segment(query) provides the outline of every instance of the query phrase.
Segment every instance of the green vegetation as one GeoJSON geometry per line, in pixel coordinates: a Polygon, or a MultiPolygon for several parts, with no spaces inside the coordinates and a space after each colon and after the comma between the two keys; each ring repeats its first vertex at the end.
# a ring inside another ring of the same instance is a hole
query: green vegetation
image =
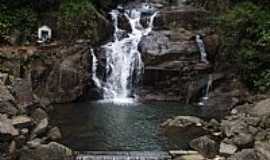
{"type": "Polygon", "coordinates": [[[36,14],[34,13],[29,5],[26,5],[22,7],[19,3],[5,3],[1,2],[0,7],[1,12],[0,13],[0,41],[2,37],[2,39],[4,39],[9,35],[14,34],[18,37],[17,41],[22,41],[24,37],[28,39],[30,37],[26,35],[31,35],[30,33],[36,28],[36,24],[37,18],[36,14]],[[14,9],[9,9],[12,8],[14,9]]]}
{"type": "Polygon", "coordinates": [[[249,87],[256,90],[265,92],[270,90],[270,6],[268,1],[253,1],[255,2],[247,1],[239,2],[235,4],[235,5],[219,18],[219,23],[218,28],[220,29],[223,41],[224,48],[223,52],[225,53],[227,60],[238,67],[240,71],[242,79],[244,80],[249,87]]]}
{"type": "Polygon", "coordinates": [[[86,39],[90,39],[96,42],[101,38],[97,35],[99,30],[103,27],[104,20],[105,20],[101,13],[105,13],[110,7],[120,1],[106,0],[35,0],[18,0],[14,1],[6,0],[0,0],[0,44],[4,44],[9,43],[23,44],[28,41],[28,42],[32,42],[36,39],[36,35],[37,27],[45,23],[50,25],[53,29],[55,37],[53,38],[64,40],[71,40],[81,38],[86,39]]]}
{"type": "Polygon", "coordinates": [[[61,4],[58,13],[58,23],[57,21],[58,31],[59,31],[62,38],[64,38],[73,39],[74,37],[79,38],[90,39],[93,41],[98,41],[99,39],[98,32],[99,18],[103,17],[98,13],[98,12],[93,5],[91,1],[87,0],[66,0],[65,2],[61,4]]]}

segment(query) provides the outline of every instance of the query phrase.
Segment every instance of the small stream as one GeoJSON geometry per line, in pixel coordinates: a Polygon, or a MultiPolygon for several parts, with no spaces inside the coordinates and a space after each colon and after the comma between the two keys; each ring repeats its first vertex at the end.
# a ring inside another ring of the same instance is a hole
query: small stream
{"type": "Polygon", "coordinates": [[[159,151],[171,149],[188,149],[188,143],[190,140],[203,133],[185,133],[185,132],[173,134],[165,134],[165,133],[160,126],[160,124],[169,118],[179,115],[200,115],[200,108],[174,103],[159,103],[139,104],[139,103],[120,105],[110,103],[87,102],[81,103],[61,105],[57,105],[52,115],[52,124],[60,127],[63,134],[63,143],[75,150],[80,151],[127,151],[159,151]]]}

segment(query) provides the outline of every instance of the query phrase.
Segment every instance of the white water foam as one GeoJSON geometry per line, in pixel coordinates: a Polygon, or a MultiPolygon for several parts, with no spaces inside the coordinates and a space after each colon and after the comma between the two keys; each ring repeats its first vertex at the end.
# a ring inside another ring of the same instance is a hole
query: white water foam
{"type": "Polygon", "coordinates": [[[92,49],[90,50],[92,57],[92,79],[97,87],[100,88],[102,87],[100,80],[98,78],[96,72],[97,74],[97,68],[98,62],[97,58],[94,53],[94,50],[92,49]]]}
{"type": "Polygon", "coordinates": [[[125,13],[120,13],[120,11],[116,10],[111,11],[110,14],[111,14],[114,26],[114,40],[104,45],[103,48],[105,49],[106,59],[106,80],[103,85],[104,97],[105,100],[113,101],[118,102],[133,102],[134,100],[131,101],[129,97],[134,97],[134,89],[142,74],[144,65],[142,59],[141,54],[138,50],[138,46],[143,36],[147,35],[152,31],[154,19],[158,13],[156,12],[147,17],[149,18],[148,26],[145,29],[140,23],[142,15],[142,11],[138,9],[133,9],[131,10],[126,10],[125,13]],[[118,22],[119,16],[123,16],[124,15],[129,22],[131,29],[131,33],[128,33],[118,27],[118,22]],[[128,35],[124,38],[120,38],[123,33],[128,35]]]}
{"type": "Polygon", "coordinates": [[[206,64],[209,64],[209,62],[207,58],[207,53],[205,47],[205,45],[201,36],[202,35],[197,34],[199,35],[196,35],[196,42],[199,48],[201,56],[201,61],[206,64]]]}

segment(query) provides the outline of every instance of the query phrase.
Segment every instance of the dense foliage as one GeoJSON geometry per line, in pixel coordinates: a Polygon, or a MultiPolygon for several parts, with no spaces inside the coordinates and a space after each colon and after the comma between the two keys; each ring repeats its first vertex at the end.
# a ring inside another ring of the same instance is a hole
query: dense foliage
{"type": "Polygon", "coordinates": [[[219,27],[221,31],[223,36],[224,52],[227,58],[230,62],[238,67],[240,71],[242,79],[247,83],[249,87],[261,91],[269,91],[270,87],[270,8],[269,1],[258,0],[254,1],[245,1],[237,1],[237,3],[222,16],[219,20],[219,27]]]}
{"type": "Polygon", "coordinates": [[[0,1],[0,11],[1,9],[0,16],[0,38],[7,38],[5,37],[11,34],[18,34],[19,31],[21,35],[16,35],[20,38],[25,38],[28,36],[21,36],[22,34],[27,35],[29,35],[29,31],[30,33],[36,25],[34,22],[37,20],[36,14],[32,11],[32,8],[30,4],[25,1],[9,1],[4,0],[0,1]]]}
{"type": "Polygon", "coordinates": [[[59,36],[58,38],[67,39],[71,39],[77,36],[76,38],[93,38],[97,39],[100,38],[96,36],[99,23],[101,23],[97,20],[103,16],[101,14],[110,9],[114,5],[119,2],[124,2],[125,0],[57,0],[17,0],[13,1],[9,0],[0,0],[0,44],[11,39],[15,39],[24,42],[33,40],[35,38],[37,27],[45,23],[51,25],[56,34],[53,34],[59,36]]]}

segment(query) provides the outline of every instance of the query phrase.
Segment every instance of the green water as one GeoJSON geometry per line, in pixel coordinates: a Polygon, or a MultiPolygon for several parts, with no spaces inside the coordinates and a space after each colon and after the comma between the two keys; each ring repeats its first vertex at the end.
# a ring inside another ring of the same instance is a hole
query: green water
{"type": "Polygon", "coordinates": [[[143,104],[139,103],[122,105],[109,103],[87,102],[85,103],[80,103],[65,105],[57,105],[52,114],[52,124],[59,126],[63,134],[63,143],[75,150],[82,151],[108,151],[106,150],[115,151],[115,150],[119,151],[123,150],[128,151],[158,151],[172,149],[188,149],[188,142],[192,139],[202,134],[201,131],[192,133],[183,131],[172,134],[165,134],[164,129],[160,128],[160,124],[169,118],[180,115],[201,115],[201,108],[175,103],[155,103],[143,104]]]}

